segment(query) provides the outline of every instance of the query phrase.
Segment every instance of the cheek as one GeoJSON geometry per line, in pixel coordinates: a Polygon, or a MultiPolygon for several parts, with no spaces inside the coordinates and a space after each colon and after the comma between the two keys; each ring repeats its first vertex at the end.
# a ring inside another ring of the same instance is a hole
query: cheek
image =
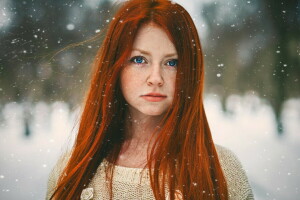
{"type": "Polygon", "coordinates": [[[124,70],[121,74],[121,88],[124,96],[127,96],[134,93],[138,87],[138,81],[136,77],[132,74],[130,70],[124,70]]]}
{"type": "Polygon", "coordinates": [[[126,72],[122,72],[121,76],[121,80],[120,85],[121,83],[121,89],[124,96],[126,96],[126,92],[127,93],[126,91],[128,90],[128,84],[129,82],[127,77],[126,72]]]}
{"type": "Polygon", "coordinates": [[[169,88],[170,86],[170,90],[173,94],[175,92],[176,78],[176,74],[174,75],[172,75],[169,80],[168,82],[169,88]]]}

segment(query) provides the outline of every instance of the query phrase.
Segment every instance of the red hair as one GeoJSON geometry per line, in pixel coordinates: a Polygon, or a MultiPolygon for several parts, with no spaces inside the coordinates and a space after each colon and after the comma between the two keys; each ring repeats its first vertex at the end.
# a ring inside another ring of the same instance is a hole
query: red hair
{"type": "Polygon", "coordinates": [[[93,75],[83,111],[77,136],[71,156],[58,181],[57,187],[51,198],[60,199],[79,199],[81,191],[89,184],[101,162],[106,158],[112,162],[111,168],[113,173],[113,165],[117,159],[124,136],[124,122],[127,105],[120,88],[120,73],[130,55],[133,43],[139,29],[142,25],[152,22],[164,30],[172,41],[178,53],[178,64],[173,103],[164,115],[154,146],[150,149],[147,166],[150,170],[150,181],[155,198],[159,200],[165,199],[165,184],[169,187],[171,200],[175,200],[175,190],[180,190],[183,199],[228,200],[227,185],[212,138],[203,105],[204,74],[203,57],[199,38],[196,27],[187,11],[181,6],[167,0],[129,0],[122,3],[108,27],[103,43],[96,56],[93,75]]]}

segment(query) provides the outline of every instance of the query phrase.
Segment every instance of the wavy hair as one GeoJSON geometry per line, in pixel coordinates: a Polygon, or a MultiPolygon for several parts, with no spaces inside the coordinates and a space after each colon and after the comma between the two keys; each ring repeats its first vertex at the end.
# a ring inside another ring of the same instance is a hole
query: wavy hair
{"type": "MultiPolygon", "coordinates": [[[[130,0],[120,3],[115,15],[107,28],[104,40],[95,58],[93,75],[85,101],[77,135],[70,158],[59,179],[55,190],[50,199],[79,199],[81,191],[89,184],[101,162],[106,158],[110,160],[112,172],[120,151],[121,145],[124,140],[124,127],[125,117],[128,107],[120,89],[120,73],[130,55],[135,38],[140,27],[151,22],[163,29],[173,43],[178,53],[178,66],[176,75],[175,92],[172,104],[163,117],[158,134],[153,147],[148,149],[149,155],[146,167],[150,170],[150,181],[155,199],[162,200],[166,198],[165,185],[169,188],[170,199],[174,200],[176,191],[180,191],[183,199],[228,200],[227,184],[218,157],[213,141],[203,105],[204,66],[201,45],[196,27],[187,11],[179,4],[166,0],[130,0]]],[[[112,190],[110,186],[110,199],[112,190]]],[[[110,175],[110,185],[112,180],[110,175]]]]}

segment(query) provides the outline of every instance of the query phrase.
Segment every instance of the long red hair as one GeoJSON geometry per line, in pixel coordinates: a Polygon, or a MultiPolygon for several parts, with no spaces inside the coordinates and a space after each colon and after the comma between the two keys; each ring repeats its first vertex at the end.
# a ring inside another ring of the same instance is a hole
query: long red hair
{"type": "Polygon", "coordinates": [[[150,148],[147,166],[150,172],[151,185],[155,198],[159,200],[165,199],[165,184],[169,188],[171,200],[175,200],[175,190],[180,190],[183,199],[228,200],[227,185],[212,138],[203,105],[203,99],[204,71],[202,51],[197,30],[189,14],[182,6],[167,0],[130,0],[122,2],[107,29],[104,40],[96,56],[93,75],[81,117],[78,132],[70,158],[60,177],[55,191],[50,199],[79,199],[81,192],[90,182],[103,159],[108,158],[112,164],[116,162],[124,136],[124,123],[127,105],[120,88],[120,73],[130,55],[133,43],[139,29],[142,25],[153,22],[165,31],[176,48],[178,55],[178,64],[175,87],[175,93],[173,103],[164,115],[154,146],[150,148]]]}

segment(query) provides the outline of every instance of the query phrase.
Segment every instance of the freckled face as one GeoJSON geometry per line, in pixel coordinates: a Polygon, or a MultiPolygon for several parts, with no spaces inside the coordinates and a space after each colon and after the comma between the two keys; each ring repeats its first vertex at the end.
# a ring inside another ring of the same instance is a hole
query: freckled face
{"type": "Polygon", "coordinates": [[[178,56],[175,47],[168,37],[164,30],[150,23],[142,26],[138,32],[133,45],[133,49],[127,63],[123,69],[120,76],[122,93],[129,106],[129,111],[131,114],[155,116],[163,114],[168,109],[172,103],[175,89],[175,81],[176,77],[178,56]],[[159,93],[167,97],[159,99],[145,97],[148,93],[159,93]]]}

